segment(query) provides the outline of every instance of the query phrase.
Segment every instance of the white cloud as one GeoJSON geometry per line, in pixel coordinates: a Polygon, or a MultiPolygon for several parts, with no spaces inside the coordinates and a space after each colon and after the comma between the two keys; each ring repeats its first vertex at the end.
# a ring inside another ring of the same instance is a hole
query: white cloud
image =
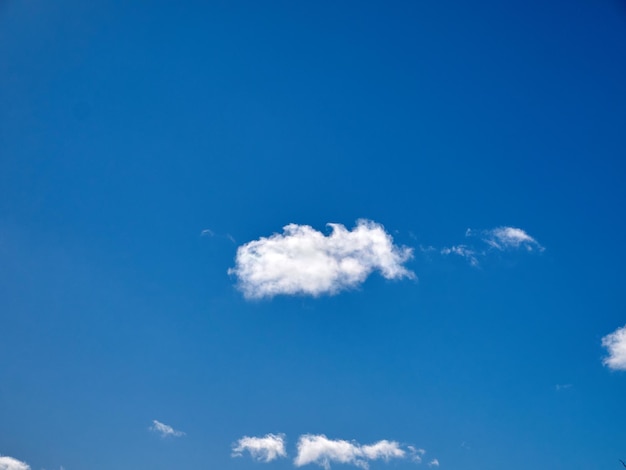
{"type": "Polygon", "coordinates": [[[440,465],[439,460],[435,458],[430,461],[428,465],[430,466],[428,467],[439,467],[440,465]]]}
{"type": "MultiPolygon", "coordinates": [[[[544,249],[537,241],[523,230],[518,228],[503,226],[485,232],[483,240],[488,244],[493,247],[500,250],[515,249],[523,247],[530,251],[537,249],[542,252],[544,249]]],[[[468,229],[465,235],[471,235],[472,231],[468,229]]]]}
{"type": "Polygon", "coordinates": [[[0,470],[29,470],[32,468],[27,464],[11,457],[5,456],[0,456],[0,470]]]}
{"type": "Polygon", "coordinates": [[[313,435],[307,434],[300,437],[297,447],[298,453],[294,461],[297,467],[309,464],[316,464],[328,470],[331,463],[351,464],[364,469],[368,468],[368,461],[381,459],[387,461],[393,458],[404,458],[406,453],[397,442],[393,441],[382,440],[373,444],[361,446],[357,443],[344,440],[332,440],[323,435],[313,435]]]}
{"type": "Polygon", "coordinates": [[[467,247],[466,245],[458,245],[450,247],[446,247],[441,250],[441,253],[445,255],[454,254],[460,256],[464,258],[473,266],[478,266],[479,264],[476,251],[467,247]]]}
{"type": "Polygon", "coordinates": [[[283,228],[283,233],[261,238],[240,246],[237,251],[235,267],[229,270],[229,274],[237,275],[239,287],[247,298],[260,298],[278,295],[311,295],[334,294],[346,289],[354,288],[363,282],[373,271],[378,270],[386,279],[415,278],[414,274],[402,265],[412,257],[412,248],[394,245],[392,238],[381,225],[369,220],[358,220],[355,228],[349,232],[342,224],[327,224],[333,231],[327,236],[307,225],[289,224],[283,228]]]}
{"type": "Polygon", "coordinates": [[[626,370],[626,326],[619,328],[611,334],[609,334],[602,338],[602,346],[606,348],[609,355],[603,359],[603,364],[613,370],[626,370]]]}
{"type": "Polygon", "coordinates": [[[393,441],[382,440],[373,444],[360,446],[363,454],[367,459],[373,460],[382,459],[386,461],[392,458],[403,458],[405,455],[405,451],[401,449],[398,443],[393,441]]]}
{"type": "Polygon", "coordinates": [[[409,452],[411,460],[416,463],[422,463],[422,459],[423,455],[427,452],[425,450],[421,448],[417,448],[409,445],[407,448],[409,452]]]}
{"type": "Polygon", "coordinates": [[[283,435],[268,434],[263,437],[250,437],[246,436],[238,440],[233,446],[233,451],[232,456],[237,457],[241,456],[246,450],[253,459],[264,462],[269,462],[280,457],[286,457],[285,442],[283,435]]]}
{"type": "MultiPolygon", "coordinates": [[[[442,248],[437,250],[444,256],[453,255],[459,256],[467,260],[469,264],[475,267],[479,266],[481,261],[494,251],[485,249],[485,244],[489,247],[501,251],[508,251],[523,248],[530,252],[535,251],[542,252],[546,249],[538,243],[539,242],[522,229],[513,227],[502,226],[488,230],[473,230],[468,228],[465,233],[466,238],[478,239],[478,243],[460,244],[442,248]]],[[[432,246],[424,247],[420,246],[422,252],[427,253],[436,250],[432,246]]]]}
{"type": "Polygon", "coordinates": [[[149,429],[154,432],[161,434],[161,437],[165,438],[166,437],[180,437],[185,435],[185,433],[181,431],[176,430],[170,426],[160,422],[157,420],[153,420],[153,425],[149,429]]]}

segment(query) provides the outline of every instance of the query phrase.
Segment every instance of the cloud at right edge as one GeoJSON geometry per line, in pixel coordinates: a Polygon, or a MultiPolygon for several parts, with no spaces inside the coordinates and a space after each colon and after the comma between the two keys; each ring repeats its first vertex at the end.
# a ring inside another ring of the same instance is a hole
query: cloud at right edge
{"type": "Polygon", "coordinates": [[[607,350],[608,354],[602,361],[605,366],[613,370],[626,370],[626,325],[617,329],[613,332],[603,337],[601,341],[602,346],[607,350]]]}

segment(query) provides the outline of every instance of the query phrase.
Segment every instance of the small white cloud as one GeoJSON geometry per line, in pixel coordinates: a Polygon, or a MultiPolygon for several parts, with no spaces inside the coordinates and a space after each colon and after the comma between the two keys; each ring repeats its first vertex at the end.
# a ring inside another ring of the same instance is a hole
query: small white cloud
{"type": "Polygon", "coordinates": [[[555,389],[557,391],[566,390],[571,388],[572,386],[572,384],[556,384],[555,389]]]}
{"type": "Polygon", "coordinates": [[[382,440],[373,444],[361,446],[361,451],[366,458],[370,460],[376,460],[380,459],[387,461],[393,458],[403,458],[405,455],[405,451],[401,449],[399,443],[394,441],[382,440]]]}
{"type": "Polygon", "coordinates": [[[603,359],[603,364],[613,370],[626,370],[626,326],[619,328],[611,334],[609,334],[602,338],[602,346],[606,348],[609,355],[603,359]]]}
{"type": "Polygon", "coordinates": [[[454,254],[464,258],[473,266],[478,266],[479,264],[476,251],[467,247],[466,245],[457,245],[450,247],[446,247],[441,250],[441,253],[444,255],[454,254]]]}
{"type": "Polygon", "coordinates": [[[328,236],[306,225],[289,224],[283,228],[283,233],[261,238],[240,246],[237,251],[236,266],[227,271],[238,278],[239,287],[247,298],[270,298],[276,295],[311,295],[334,294],[360,285],[375,269],[388,279],[415,278],[414,274],[402,265],[412,257],[412,249],[394,245],[392,236],[381,225],[369,220],[358,220],[355,228],[349,232],[342,224],[328,224],[332,231],[328,236]]]}
{"type": "Polygon", "coordinates": [[[210,237],[214,236],[214,232],[210,229],[205,229],[201,231],[201,236],[206,236],[210,237]]]}
{"type": "MultiPolygon", "coordinates": [[[[502,251],[508,251],[521,248],[525,248],[528,251],[537,251],[542,252],[546,249],[539,244],[536,240],[523,230],[518,228],[503,226],[488,230],[473,230],[468,228],[465,233],[466,238],[478,239],[479,243],[458,244],[448,247],[444,247],[438,250],[443,256],[455,255],[463,258],[467,260],[471,266],[478,267],[482,259],[488,256],[493,250],[485,249],[485,243],[488,247],[502,251]]],[[[426,249],[422,248],[422,252],[429,252],[433,250],[432,246],[426,249]]]]}
{"type": "Polygon", "coordinates": [[[153,420],[153,425],[149,429],[154,432],[159,433],[163,438],[168,437],[180,437],[185,435],[185,433],[181,431],[176,430],[170,426],[160,422],[157,420],[153,420]]]}
{"type": "Polygon", "coordinates": [[[267,434],[263,437],[250,437],[246,436],[238,440],[233,446],[232,457],[238,457],[242,456],[244,452],[248,452],[253,459],[264,462],[269,462],[278,458],[287,456],[285,448],[285,442],[284,435],[267,434]]]}
{"type": "Polygon", "coordinates": [[[351,464],[364,469],[369,467],[368,461],[381,459],[385,461],[395,458],[404,458],[406,453],[397,442],[393,441],[382,440],[371,445],[361,445],[357,443],[344,440],[332,440],[323,435],[311,435],[307,434],[300,437],[297,447],[298,453],[293,463],[298,467],[309,464],[316,464],[328,470],[331,463],[351,464]]]}
{"type": "Polygon", "coordinates": [[[425,450],[421,448],[417,448],[413,446],[409,445],[407,448],[409,452],[410,458],[413,462],[418,463],[422,463],[422,459],[423,455],[427,452],[425,450]]]}
{"type": "Polygon", "coordinates": [[[0,470],[29,470],[32,468],[24,462],[18,460],[14,458],[6,456],[0,456],[0,470]]]}
{"type": "Polygon", "coordinates": [[[436,459],[432,459],[428,464],[429,467],[439,467],[440,465],[439,460],[435,458],[436,459]]]}
{"type": "MultiPolygon", "coordinates": [[[[537,241],[523,230],[518,228],[503,226],[485,232],[483,240],[491,246],[499,250],[515,249],[523,247],[530,251],[537,249],[542,252],[544,249],[537,241]]],[[[468,230],[465,235],[472,235],[474,231],[468,230]]]]}

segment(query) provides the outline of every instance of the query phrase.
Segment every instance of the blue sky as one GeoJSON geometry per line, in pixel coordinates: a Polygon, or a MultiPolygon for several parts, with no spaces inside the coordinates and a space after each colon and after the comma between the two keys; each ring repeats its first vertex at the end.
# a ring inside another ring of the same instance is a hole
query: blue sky
{"type": "Polygon", "coordinates": [[[0,470],[190,469],[389,468],[509,469],[618,468],[626,455],[626,324],[624,223],[626,127],[626,8],[621,1],[337,2],[81,2],[7,1],[0,9],[0,470]]]}

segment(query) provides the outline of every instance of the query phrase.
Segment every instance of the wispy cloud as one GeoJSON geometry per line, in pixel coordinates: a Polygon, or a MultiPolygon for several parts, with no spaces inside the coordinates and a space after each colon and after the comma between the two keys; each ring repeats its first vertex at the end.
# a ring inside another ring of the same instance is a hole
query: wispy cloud
{"type": "Polygon", "coordinates": [[[285,442],[284,435],[280,434],[268,434],[263,437],[250,437],[246,436],[238,440],[233,446],[232,456],[237,457],[242,456],[244,452],[248,452],[253,459],[264,462],[269,462],[278,458],[286,457],[285,442]]]}
{"type": "Polygon", "coordinates": [[[473,249],[468,248],[466,245],[457,245],[450,247],[446,247],[441,250],[441,253],[445,255],[453,254],[464,258],[473,266],[478,266],[479,264],[477,257],[477,252],[473,249]]]}
{"type": "Polygon", "coordinates": [[[555,389],[556,391],[560,391],[569,389],[574,385],[567,383],[569,384],[557,384],[555,385],[555,389]]]}
{"type": "MultiPolygon", "coordinates": [[[[438,251],[443,255],[455,255],[464,258],[471,266],[478,267],[481,261],[496,250],[500,252],[511,251],[517,250],[523,248],[530,252],[532,251],[543,252],[545,249],[538,241],[522,229],[508,226],[503,226],[492,229],[484,230],[466,229],[465,236],[468,242],[443,248],[438,251]]],[[[434,251],[435,249],[429,246],[427,251],[434,251]]],[[[427,252],[423,248],[422,252],[427,252]]]]}
{"type": "Polygon", "coordinates": [[[344,440],[332,440],[323,435],[312,435],[308,434],[300,437],[297,447],[298,452],[294,462],[297,467],[309,464],[316,464],[328,470],[332,463],[351,464],[364,469],[369,467],[368,461],[381,459],[385,461],[397,458],[403,458],[408,454],[401,448],[399,442],[382,440],[370,445],[361,445],[357,443],[344,440]]]}
{"type": "Polygon", "coordinates": [[[391,235],[380,224],[367,220],[359,220],[355,228],[349,231],[342,224],[328,224],[332,231],[329,236],[306,225],[289,224],[283,228],[283,233],[261,238],[240,246],[237,251],[236,264],[229,272],[237,277],[239,287],[246,298],[270,298],[277,295],[310,295],[335,294],[343,290],[357,287],[374,271],[379,271],[386,279],[415,278],[414,274],[402,265],[412,257],[412,248],[394,245],[391,235]]]}
{"type": "Polygon", "coordinates": [[[202,230],[200,236],[205,237],[216,237],[225,238],[232,242],[232,243],[236,243],[236,242],[233,236],[228,233],[222,234],[218,234],[216,233],[212,230],[207,228],[202,230]]]}
{"type": "Polygon", "coordinates": [[[157,420],[153,420],[153,424],[149,429],[154,432],[159,433],[163,438],[168,437],[180,437],[185,435],[185,433],[181,431],[176,430],[172,427],[166,424],[162,423],[157,420]]]}
{"type": "Polygon", "coordinates": [[[18,460],[14,458],[7,456],[0,456],[0,470],[29,470],[32,468],[24,462],[18,460]]]}
{"type": "Polygon", "coordinates": [[[626,325],[618,329],[602,338],[602,346],[607,349],[608,355],[603,360],[603,364],[613,370],[626,370],[626,325]]]}
{"type": "Polygon", "coordinates": [[[410,446],[407,446],[408,453],[411,460],[416,463],[422,463],[422,459],[423,455],[427,452],[425,450],[421,448],[417,448],[413,446],[409,445],[410,446]]]}
{"type": "Polygon", "coordinates": [[[440,465],[439,460],[435,458],[436,459],[432,459],[428,464],[429,467],[439,467],[440,465]]]}
{"type": "MultiPolygon", "coordinates": [[[[508,226],[503,226],[483,232],[483,240],[492,247],[502,251],[510,249],[517,249],[522,247],[529,251],[537,250],[541,251],[545,250],[536,240],[522,229],[508,226]]],[[[468,230],[468,234],[473,232],[468,230]]]]}

